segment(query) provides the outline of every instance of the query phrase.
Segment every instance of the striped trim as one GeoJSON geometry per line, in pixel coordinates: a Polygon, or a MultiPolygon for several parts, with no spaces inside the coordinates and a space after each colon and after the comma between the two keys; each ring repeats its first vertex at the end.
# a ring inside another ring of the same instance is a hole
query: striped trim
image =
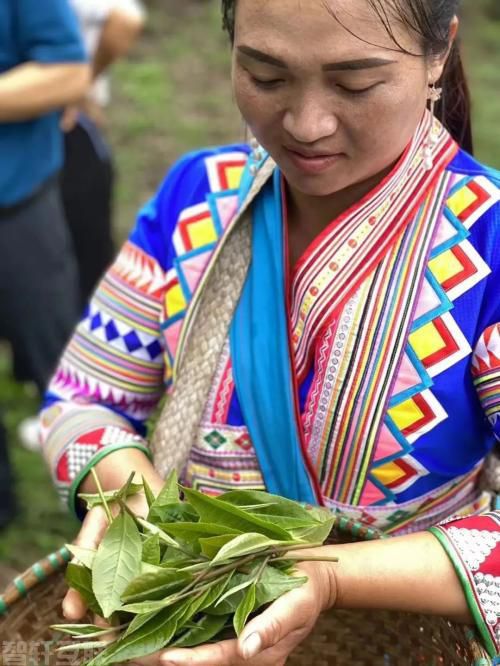
{"type": "Polygon", "coordinates": [[[358,334],[345,375],[337,379],[338,391],[331,391],[338,399],[331,412],[328,439],[323,441],[316,463],[324,495],[344,503],[358,504],[367,478],[379,431],[382,425],[391,388],[403,354],[423,276],[425,271],[435,229],[448,192],[450,175],[446,173],[440,176],[414,220],[365,286],[369,289],[362,313],[362,324],[357,327],[358,334]]]}
{"type": "Polygon", "coordinates": [[[374,269],[415,215],[429,189],[443,169],[457,153],[458,147],[438,121],[434,122],[433,129],[436,139],[434,154],[434,167],[430,172],[425,169],[423,157],[423,144],[431,126],[431,116],[425,114],[411,144],[395,170],[383,182],[376,193],[370,193],[362,203],[347,211],[341,218],[334,221],[314,242],[299,262],[292,285],[292,338],[295,348],[295,356],[298,378],[303,378],[314,350],[314,341],[332,313],[354,293],[361,283],[374,269]]]}

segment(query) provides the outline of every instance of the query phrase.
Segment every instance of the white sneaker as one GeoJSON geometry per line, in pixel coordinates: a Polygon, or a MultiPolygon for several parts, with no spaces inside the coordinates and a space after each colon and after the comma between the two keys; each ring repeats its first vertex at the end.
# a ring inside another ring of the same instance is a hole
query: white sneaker
{"type": "Polygon", "coordinates": [[[21,421],[17,428],[17,434],[21,444],[24,448],[30,451],[41,451],[40,437],[39,418],[37,417],[29,417],[21,421]]]}

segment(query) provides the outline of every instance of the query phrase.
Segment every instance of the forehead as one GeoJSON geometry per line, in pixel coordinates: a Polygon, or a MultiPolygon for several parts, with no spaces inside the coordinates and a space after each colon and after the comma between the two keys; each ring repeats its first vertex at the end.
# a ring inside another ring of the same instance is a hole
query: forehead
{"type": "MultiPolygon", "coordinates": [[[[382,20],[368,0],[236,0],[236,43],[252,42],[252,46],[268,47],[285,52],[291,49],[296,52],[302,50],[301,57],[313,57],[317,55],[323,59],[330,54],[364,54],[387,54],[388,48],[393,52],[397,48],[382,20]]],[[[384,0],[380,4],[384,10],[392,32],[400,45],[413,52],[417,51],[416,38],[410,34],[395,13],[391,0],[384,0]]]]}

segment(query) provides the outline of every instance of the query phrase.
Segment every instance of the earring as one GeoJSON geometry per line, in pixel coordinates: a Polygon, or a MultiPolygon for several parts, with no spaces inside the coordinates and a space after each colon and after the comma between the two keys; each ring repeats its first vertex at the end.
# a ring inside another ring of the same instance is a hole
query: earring
{"type": "Polygon", "coordinates": [[[252,137],[249,142],[252,152],[250,156],[252,163],[249,168],[251,175],[254,176],[258,173],[258,163],[263,159],[264,155],[263,151],[256,138],[252,137]]]}
{"type": "Polygon", "coordinates": [[[430,100],[430,106],[431,124],[428,136],[425,143],[423,151],[424,161],[424,166],[426,170],[431,170],[433,167],[433,149],[438,140],[433,131],[434,127],[435,109],[436,103],[441,100],[442,94],[442,88],[438,88],[434,82],[429,85],[428,94],[428,100],[430,100]]]}

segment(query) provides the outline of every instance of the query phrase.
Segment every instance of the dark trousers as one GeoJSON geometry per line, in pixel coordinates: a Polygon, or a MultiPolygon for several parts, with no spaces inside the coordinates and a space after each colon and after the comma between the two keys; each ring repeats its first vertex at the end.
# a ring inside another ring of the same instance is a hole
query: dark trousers
{"type": "Polygon", "coordinates": [[[79,317],[77,270],[71,238],[67,228],[61,203],[58,180],[54,180],[28,202],[10,210],[0,209],[0,336],[10,342],[15,357],[42,393],[55,367],[59,357],[79,317]]]}
{"type": "MultiPolygon", "coordinates": [[[[42,187],[39,192],[28,200],[14,207],[0,210],[0,336],[10,343],[17,366],[26,376],[35,381],[40,393],[44,390],[79,316],[77,272],[71,239],[63,213],[58,180],[54,179],[42,187]]],[[[6,523],[13,510],[12,476],[9,464],[5,429],[0,421],[0,524],[6,523]]]]}
{"type": "Polygon", "coordinates": [[[62,176],[62,195],[66,218],[73,241],[79,272],[80,298],[82,306],[88,301],[102,275],[114,257],[114,247],[112,237],[112,212],[113,168],[110,152],[98,129],[90,120],[82,117],[78,125],[65,136],[65,163],[62,176]]]}

